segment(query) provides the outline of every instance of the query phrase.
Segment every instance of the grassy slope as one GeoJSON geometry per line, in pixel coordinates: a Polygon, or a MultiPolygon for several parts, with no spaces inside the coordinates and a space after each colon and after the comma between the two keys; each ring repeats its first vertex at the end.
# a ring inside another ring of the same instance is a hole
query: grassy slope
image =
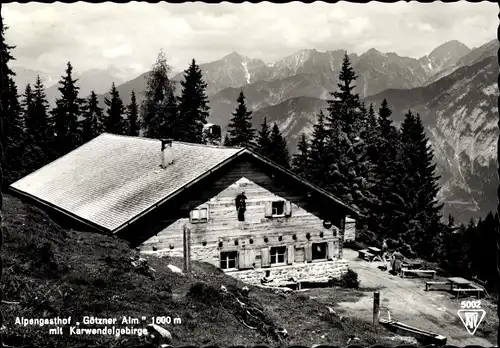
{"type": "Polygon", "coordinates": [[[149,263],[157,272],[152,278],[135,270],[131,265],[129,257],[136,254],[126,243],[113,237],[61,229],[44,212],[7,195],[4,202],[5,232],[1,255],[4,262],[4,276],[2,284],[6,301],[19,301],[19,304],[3,305],[5,322],[4,337],[5,344],[68,347],[102,344],[111,347],[137,345],[146,341],[143,337],[127,336],[118,339],[108,336],[48,336],[48,327],[24,327],[13,324],[16,317],[34,318],[71,317],[75,319],[87,314],[100,317],[143,316],[169,316],[181,319],[181,324],[165,326],[172,333],[174,345],[190,344],[227,346],[265,344],[271,346],[298,344],[310,345],[319,343],[345,346],[350,337],[355,336],[361,339],[354,342],[363,345],[380,343],[393,345],[396,341],[389,339],[390,333],[353,318],[343,318],[329,314],[325,306],[303,295],[282,296],[263,289],[253,288],[249,299],[244,298],[239,291],[243,285],[209,264],[194,262],[192,275],[182,277],[169,271],[167,264],[181,265],[182,260],[176,259],[148,257],[149,263]],[[235,297],[256,309],[250,317],[238,307],[235,297]],[[280,343],[274,331],[280,328],[285,328],[290,336],[280,343]],[[245,323],[259,328],[253,331],[237,320],[236,316],[244,317],[245,323]],[[228,288],[230,295],[221,291],[221,284],[228,288]],[[388,337],[382,342],[380,337],[388,337]]]}

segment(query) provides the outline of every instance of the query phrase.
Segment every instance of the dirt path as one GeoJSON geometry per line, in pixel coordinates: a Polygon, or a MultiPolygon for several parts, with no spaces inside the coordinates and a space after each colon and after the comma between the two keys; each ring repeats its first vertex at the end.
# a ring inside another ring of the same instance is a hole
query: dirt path
{"type": "MultiPolygon", "coordinates": [[[[382,262],[370,263],[357,258],[358,252],[348,249],[344,249],[344,258],[348,260],[350,268],[357,272],[363,288],[379,288],[381,299],[381,317],[387,318],[387,310],[390,311],[391,319],[422,329],[443,335],[448,338],[447,344],[461,346],[470,345],[493,346],[496,344],[483,338],[470,335],[461,322],[457,314],[461,300],[453,299],[448,293],[441,291],[425,291],[425,279],[403,279],[398,276],[394,276],[377,268],[382,262]]],[[[364,293],[356,302],[341,302],[336,305],[347,314],[372,321],[373,291],[364,293]]],[[[486,319],[496,313],[486,309],[486,319]]]]}

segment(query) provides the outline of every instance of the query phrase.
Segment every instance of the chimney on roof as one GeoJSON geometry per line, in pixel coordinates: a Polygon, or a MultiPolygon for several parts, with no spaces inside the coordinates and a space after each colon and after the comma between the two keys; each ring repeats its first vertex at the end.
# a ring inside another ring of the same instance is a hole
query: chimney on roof
{"type": "Polygon", "coordinates": [[[172,140],[170,139],[161,139],[161,167],[165,169],[168,165],[173,163],[173,159],[172,140]]]}

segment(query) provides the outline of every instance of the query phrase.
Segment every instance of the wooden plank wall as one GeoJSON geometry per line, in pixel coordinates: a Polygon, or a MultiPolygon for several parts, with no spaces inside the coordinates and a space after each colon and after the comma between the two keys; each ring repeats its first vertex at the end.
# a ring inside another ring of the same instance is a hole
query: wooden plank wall
{"type": "MultiPolygon", "coordinates": [[[[262,258],[261,249],[283,245],[307,248],[311,243],[326,242],[333,246],[334,251],[329,253],[331,257],[337,258],[341,256],[342,221],[345,217],[338,207],[331,204],[327,207],[316,199],[308,197],[306,191],[275,177],[250,159],[238,162],[222,175],[218,176],[210,185],[206,184],[197,194],[191,193],[190,197],[178,202],[178,219],[170,219],[166,216],[161,220],[164,224],[157,234],[143,242],[140,249],[147,251],[155,250],[160,251],[182,249],[182,226],[189,222],[189,212],[195,206],[209,206],[209,222],[191,224],[192,232],[192,247],[213,250],[215,246],[219,251],[232,250],[255,250],[249,253],[254,260],[257,268],[262,258]],[[290,217],[272,218],[265,218],[265,201],[286,200],[291,202],[292,212],[290,217]],[[238,221],[234,198],[244,190],[247,199],[244,223],[238,221]],[[335,224],[328,229],[323,226],[323,221],[326,217],[335,224]],[[321,213],[315,212],[319,206],[325,210],[321,213]]],[[[287,259],[294,258],[289,252],[287,259]]]]}

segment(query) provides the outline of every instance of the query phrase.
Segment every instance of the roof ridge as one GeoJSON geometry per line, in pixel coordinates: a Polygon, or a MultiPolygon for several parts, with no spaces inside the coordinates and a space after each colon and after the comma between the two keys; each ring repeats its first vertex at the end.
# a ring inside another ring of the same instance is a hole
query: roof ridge
{"type": "MultiPolygon", "coordinates": [[[[226,149],[241,150],[245,148],[243,147],[239,147],[219,145],[207,144],[192,143],[188,142],[173,140],[172,141],[172,142],[189,146],[193,146],[209,148],[222,149],[226,149]]],[[[137,139],[157,142],[161,141],[161,139],[155,138],[150,138],[142,136],[133,136],[117,134],[107,132],[103,132],[97,137],[104,135],[115,137],[118,137],[132,139],[137,139]]]]}

